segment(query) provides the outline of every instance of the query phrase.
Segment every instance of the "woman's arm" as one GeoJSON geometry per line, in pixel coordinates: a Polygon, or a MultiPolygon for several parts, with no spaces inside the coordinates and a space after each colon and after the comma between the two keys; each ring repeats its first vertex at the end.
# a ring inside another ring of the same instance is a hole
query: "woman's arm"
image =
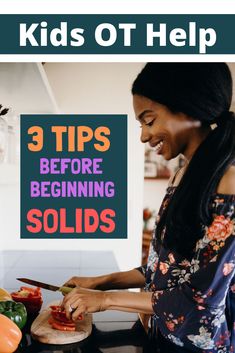
{"type": "Polygon", "coordinates": [[[143,287],[145,283],[145,279],[144,275],[140,271],[136,269],[129,270],[131,271],[118,272],[100,276],[94,277],[73,277],[64,284],[66,286],[76,287],[77,286],[85,288],[103,290],[118,289],[139,288],[143,287]]]}
{"type": "Polygon", "coordinates": [[[72,318],[75,322],[82,314],[98,312],[106,310],[118,310],[120,311],[141,313],[152,314],[153,312],[152,304],[151,300],[152,294],[151,292],[142,292],[138,293],[130,292],[106,292],[94,290],[90,290],[81,288],[76,288],[64,298],[62,306],[66,311],[67,318],[72,318]]]}
{"type": "Polygon", "coordinates": [[[140,313],[151,314],[153,313],[152,302],[151,298],[153,293],[149,292],[142,292],[138,293],[130,292],[107,292],[109,293],[105,293],[104,304],[103,310],[117,310],[129,312],[136,312],[140,313]]]}
{"type": "Polygon", "coordinates": [[[119,289],[137,288],[141,288],[144,287],[145,283],[145,278],[141,272],[136,269],[131,269],[133,270],[128,271],[112,273],[105,276],[97,277],[98,285],[97,283],[96,289],[102,290],[119,289]]]}

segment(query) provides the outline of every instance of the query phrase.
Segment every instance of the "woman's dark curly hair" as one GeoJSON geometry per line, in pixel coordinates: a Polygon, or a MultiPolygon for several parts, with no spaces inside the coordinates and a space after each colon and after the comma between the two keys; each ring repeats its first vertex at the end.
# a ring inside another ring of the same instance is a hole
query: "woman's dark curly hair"
{"type": "Polygon", "coordinates": [[[166,230],[163,245],[187,258],[191,258],[196,243],[203,235],[203,225],[209,225],[212,217],[209,207],[212,196],[215,192],[219,182],[226,170],[233,162],[235,158],[235,122],[234,113],[229,111],[232,98],[232,80],[230,71],[226,63],[147,63],[132,85],[132,94],[143,96],[166,106],[173,112],[182,112],[193,118],[200,120],[202,124],[209,126],[215,122],[218,126],[212,130],[207,137],[200,145],[192,157],[185,173],[174,193],[171,200],[156,229],[156,237],[159,241],[164,226],[166,230]]]}

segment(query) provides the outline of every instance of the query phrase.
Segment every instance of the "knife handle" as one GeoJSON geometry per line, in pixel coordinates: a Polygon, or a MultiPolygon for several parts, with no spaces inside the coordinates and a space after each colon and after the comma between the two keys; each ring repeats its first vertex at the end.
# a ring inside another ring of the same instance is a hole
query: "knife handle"
{"type": "Polygon", "coordinates": [[[69,287],[63,286],[59,288],[59,291],[63,293],[65,295],[71,292],[74,288],[75,287],[69,287]]]}

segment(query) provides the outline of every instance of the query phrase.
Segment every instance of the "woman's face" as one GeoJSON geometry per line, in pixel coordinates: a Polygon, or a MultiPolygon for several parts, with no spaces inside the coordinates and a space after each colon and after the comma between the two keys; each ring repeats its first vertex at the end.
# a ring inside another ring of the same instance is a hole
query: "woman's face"
{"type": "Polygon", "coordinates": [[[184,154],[186,158],[190,159],[195,150],[202,140],[202,135],[199,131],[201,126],[200,121],[193,119],[182,113],[173,113],[165,106],[149,99],[143,96],[135,95],[133,97],[133,105],[136,117],[136,119],[140,122],[141,130],[141,141],[144,143],[148,141],[151,147],[155,148],[157,154],[163,155],[163,157],[167,160],[174,158],[180,153],[184,154]]]}

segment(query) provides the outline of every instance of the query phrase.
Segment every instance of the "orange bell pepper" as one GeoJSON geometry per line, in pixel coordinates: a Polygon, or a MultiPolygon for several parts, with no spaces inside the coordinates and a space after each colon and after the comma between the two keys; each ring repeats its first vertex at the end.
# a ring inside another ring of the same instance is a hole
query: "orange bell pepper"
{"type": "Polygon", "coordinates": [[[10,353],[14,352],[17,348],[22,338],[22,334],[21,331],[16,324],[7,317],[1,314],[0,315],[0,353],[10,353]]]}

